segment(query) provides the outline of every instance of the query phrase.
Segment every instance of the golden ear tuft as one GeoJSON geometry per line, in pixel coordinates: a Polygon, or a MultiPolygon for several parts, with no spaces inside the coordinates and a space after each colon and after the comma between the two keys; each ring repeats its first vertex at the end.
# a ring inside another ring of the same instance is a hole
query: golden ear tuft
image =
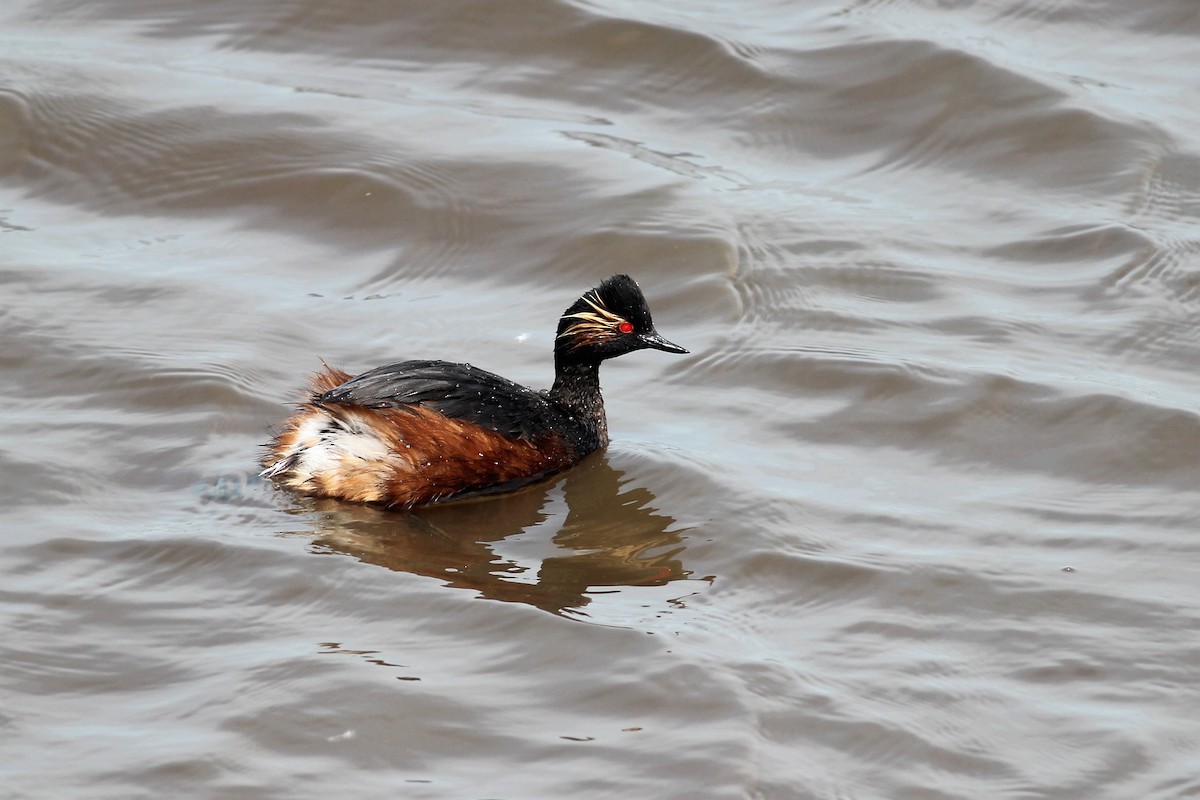
{"type": "Polygon", "coordinates": [[[591,307],[592,311],[581,311],[566,315],[564,319],[578,320],[564,329],[557,337],[570,340],[573,350],[588,344],[599,344],[616,336],[621,329],[620,326],[629,324],[624,318],[608,310],[598,298],[594,299],[586,294],[582,299],[591,307]]]}

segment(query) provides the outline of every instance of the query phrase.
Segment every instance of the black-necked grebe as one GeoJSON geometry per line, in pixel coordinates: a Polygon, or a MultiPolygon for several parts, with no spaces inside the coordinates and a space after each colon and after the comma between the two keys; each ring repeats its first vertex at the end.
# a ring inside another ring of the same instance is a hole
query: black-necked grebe
{"type": "Polygon", "coordinates": [[[305,494],[408,508],[478,494],[509,490],[567,468],[608,443],[607,423],[598,378],[600,361],[648,347],[674,353],[689,352],[656,333],[644,296],[635,281],[627,275],[614,275],[580,297],[560,317],[555,344],[555,381],[550,391],[538,392],[468,364],[421,360],[389,364],[355,376],[327,366],[310,378],[311,394],[267,447],[262,474],[305,494]]]}

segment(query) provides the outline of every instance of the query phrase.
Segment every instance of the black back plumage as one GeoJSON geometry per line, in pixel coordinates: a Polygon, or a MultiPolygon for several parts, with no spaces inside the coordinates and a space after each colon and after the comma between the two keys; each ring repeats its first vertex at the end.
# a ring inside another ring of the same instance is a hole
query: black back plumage
{"type": "Polygon", "coordinates": [[[573,422],[542,394],[495,374],[468,364],[431,360],[411,360],[387,365],[365,372],[313,399],[318,404],[345,404],[380,409],[421,407],[450,418],[468,422],[511,438],[534,442],[545,436],[549,428],[570,435],[573,422]]]}
{"type": "Polygon", "coordinates": [[[635,281],[627,275],[614,275],[580,297],[561,317],[555,351],[556,380],[549,392],[541,393],[469,364],[429,360],[413,360],[393,363],[365,372],[312,398],[315,405],[407,410],[420,408],[515,439],[536,444],[560,438],[581,456],[607,444],[607,429],[598,377],[598,365],[602,360],[647,347],[676,352],[688,352],[662,339],[655,330],[644,296],[635,281]]]}

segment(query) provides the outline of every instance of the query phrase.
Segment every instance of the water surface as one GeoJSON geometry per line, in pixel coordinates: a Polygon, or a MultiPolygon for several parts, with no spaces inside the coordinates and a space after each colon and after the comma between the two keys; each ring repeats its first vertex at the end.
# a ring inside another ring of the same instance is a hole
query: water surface
{"type": "Polygon", "coordinates": [[[0,622],[0,781],[19,798],[781,798],[1178,798],[1200,796],[1200,544],[1197,539],[1200,364],[1200,102],[1194,65],[1200,13],[1192,2],[768,2],[271,3],[21,0],[0,11],[0,421],[0,622]],[[549,386],[556,316],[583,290],[619,270],[641,281],[663,335],[692,349],[686,358],[638,352],[602,370],[613,444],[573,471],[515,494],[405,514],[288,496],[252,478],[258,450],[321,358],[350,372],[409,357],[465,360],[537,387],[549,386]]]}

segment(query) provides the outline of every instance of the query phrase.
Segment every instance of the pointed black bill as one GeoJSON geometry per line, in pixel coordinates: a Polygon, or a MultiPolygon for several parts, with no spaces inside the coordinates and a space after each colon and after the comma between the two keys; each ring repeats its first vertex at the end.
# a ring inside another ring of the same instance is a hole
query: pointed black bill
{"type": "Polygon", "coordinates": [[[686,354],[690,351],[663,338],[655,330],[648,333],[641,334],[640,339],[645,347],[656,349],[671,353],[686,354]]]}

